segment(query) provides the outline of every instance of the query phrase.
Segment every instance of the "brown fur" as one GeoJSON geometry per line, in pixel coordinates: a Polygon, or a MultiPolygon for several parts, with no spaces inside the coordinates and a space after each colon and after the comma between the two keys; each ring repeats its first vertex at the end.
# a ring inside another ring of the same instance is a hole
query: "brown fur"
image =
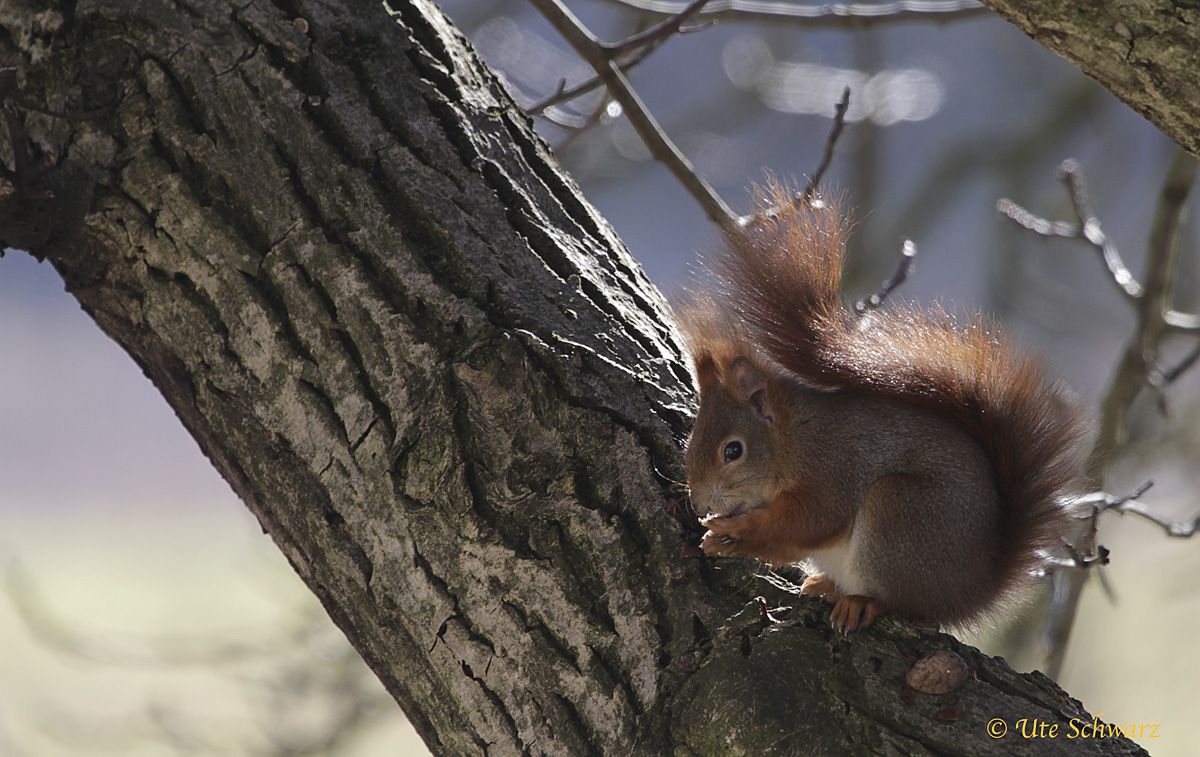
{"type": "MultiPolygon", "coordinates": [[[[940,621],[964,622],[1018,587],[1040,562],[1040,551],[1056,546],[1069,520],[1061,499],[1078,474],[1077,448],[1084,428],[1072,403],[1061,389],[1048,383],[1037,363],[1014,352],[995,329],[976,317],[960,320],[940,308],[887,307],[860,317],[844,308],[840,291],[847,227],[838,207],[811,209],[792,207],[727,242],[726,251],[711,269],[717,279],[712,290],[686,309],[682,323],[693,352],[702,389],[722,382],[722,368],[736,355],[756,356],[759,364],[820,386],[885,398],[949,419],[977,442],[992,467],[999,502],[997,552],[978,600],[965,601],[940,621]]],[[[768,201],[773,205],[786,204],[786,194],[776,189],[768,201]]],[[[796,469],[794,480],[806,477],[796,469]]]]}

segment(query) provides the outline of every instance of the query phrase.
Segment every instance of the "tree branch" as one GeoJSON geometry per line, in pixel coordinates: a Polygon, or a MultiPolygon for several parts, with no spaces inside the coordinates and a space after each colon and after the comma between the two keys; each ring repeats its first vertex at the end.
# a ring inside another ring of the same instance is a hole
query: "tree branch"
{"type": "Polygon", "coordinates": [[[704,7],[709,0],[692,0],[676,13],[645,30],[631,36],[620,42],[601,45],[611,59],[615,59],[629,52],[647,46],[656,46],[680,32],[684,24],[704,7]]]}
{"type": "Polygon", "coordinates": [[[698,175],[690,162],[669,138],[633,89],[620,69],[611,59],[608,47],[599,42],[559,0],[530,0],[581,57],[592,66],[617,102],[621,105],[634,128],[653,156],[665,165],[680,183],[702,207],[708,219],[727,233],[736,233],[739,229],[739,218],[709,184],[698,175]]]}
{"type": "MultiPolygon", "coordinates": [[[[763,21],[794,24],[808,28],[860,28],[886,23],[921,21],[943,22],[991,16],[987,8],[974,0],[901,0],[879,3],[825,3],[808,5],[758,0],[712,0],[701,16],[720,20],[763,21]]],[[[638,10],[664,14],[676,14],[684,7],[684,3],[670,0],[608,0],[614,3],[638,10]]]]}
{"type": "MultiPolygon", "coordinates": [[[[627,74],[652,54],[664,42],[676,34],[684,33],[683,24],[699,10],[708,0],[692,0],[682,11],[619,43],[603,46],[612,60],[617,61],[622,72],[627,74]],[[628,53],[634,54],[623,62],[617,60],[628,53]]],[[[597,75],[568,88],[564,79],[555,92],[525,108],[529,115],[540,115],[548,108],[578,97],[604,84],[604,79],[597,75]]]]}
{"type": "Polygon", "coordinates": [[[1077,66],[1194,155],[1200,155],[1200,94],[1195,73],[1200,67],[1200,5],[1169,0],[1140,0],[1136,2],[1081,3],[1068,0],[983,0],[983,4],[994,10],[1039,43],[1077,66]]]}

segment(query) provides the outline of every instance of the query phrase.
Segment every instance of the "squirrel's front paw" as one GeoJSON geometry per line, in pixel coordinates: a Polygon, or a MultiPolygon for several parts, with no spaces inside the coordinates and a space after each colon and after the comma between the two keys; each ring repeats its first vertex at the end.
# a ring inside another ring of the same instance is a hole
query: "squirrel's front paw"
{"type": "Polygon", "coordinates": [[[737,539],[731,535],[721,534],[709,530],[704,535],[700,545],[704,554],[711,557],[718,557],[733,556],[741,553],[737,539]]]}
{"type": "Polygon", "coordinates": [[[753,553],[748,547],[754,532],[754,519],[748,515],[723,516],[717,515],[710,515],[700,520],[701,524],[709,529],[702,538],[701,549],[709,557],[725,557],[753,553]]]}
{"type": "Polygon", "coordinates": [[[802,555],[778,538],[779,529],[776,519],[777,514],[766,506],[742,514],[725,516],[711,515],[700,521],[708,530],[700,546],[706,555],[726,557],[737,555],[748,555],[773,565],[784,564],[802,559],[802,555]]]}

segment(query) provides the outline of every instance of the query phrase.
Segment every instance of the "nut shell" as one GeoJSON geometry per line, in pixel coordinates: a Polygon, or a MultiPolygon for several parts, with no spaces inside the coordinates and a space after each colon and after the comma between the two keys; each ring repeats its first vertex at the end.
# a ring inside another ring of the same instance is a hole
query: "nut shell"
{"type": "Polygon", "coordinates": [[[965,683],[969,675],[969,670],[964,660],[952,651],[940,650],[927,655],[916,662],[906,675],[906,682],[909,687],[921,693],[936,695],[949,693],[958,689],[965,683]]]}

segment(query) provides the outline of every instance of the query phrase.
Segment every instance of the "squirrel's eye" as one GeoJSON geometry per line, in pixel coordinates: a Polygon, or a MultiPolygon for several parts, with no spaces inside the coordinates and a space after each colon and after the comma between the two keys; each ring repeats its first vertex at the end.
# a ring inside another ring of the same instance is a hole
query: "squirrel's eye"
{"type": "Polygon", "coordinates": [[[744,449],[743,445],[741,441],[734,440],[729,442],[725,445],[723,453],[725,462],[730,463],[738,459],[743,455],[744,449]]]}

